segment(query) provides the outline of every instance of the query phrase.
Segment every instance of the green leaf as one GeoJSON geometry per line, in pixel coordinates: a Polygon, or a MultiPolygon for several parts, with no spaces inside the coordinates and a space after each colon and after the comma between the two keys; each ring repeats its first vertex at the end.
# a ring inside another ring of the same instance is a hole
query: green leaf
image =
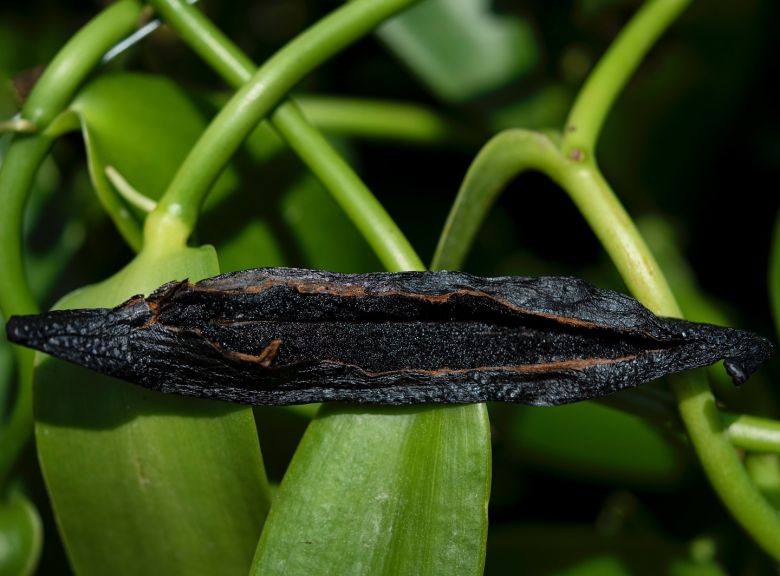
{"type": "Polygon", "coordinates": [[[438,97],[448,101],[463,102],[491,91],[531,71],[539,59],[538,51],[531,27],[526,21],[492,13],[489,0],[427,0],[401,14],[379,28],[378,35],[401,59],[438,97]]]}
{"type": "MultiPolygon", "coordinates": [[[[163,395],[40,355],[35,379],[36,433],[41,467],[73,569],[79,574],[246,574],[270,501],[251,409],[222,403],[163,395]]],[[[212,247],[178,249],[160,254],[142,251],[128,266],[104,282],[76,291],[59,302],[58,308],[114,306],[135,293],[147,293],[164,282],[188,277],[195,280],[218,273],[218,264],[212,247]]]]}
{"type": "Polygon", "coordinates": [[[561,473],[611,483],[647,485],[667,485],[679,480],[685,469],[683,456],[680,450],[675,448],[656,430],[637,418],[592,402],[583,402],[549,409],[519,406],[515,408],[511,432],[518,458],[523,462],[561,473]]]}
{"type": "MultiPolygon", "coordinates": [[[[140,223],[145,213],[121,198],[106,176],[106,167],[111,166],[121,174],[133,188],[151,200],[159,200],[179,166],[206,127],[202,113],[185,93],[168,79],[150,75],[122,73],[100,76],[85,86],[73,101],[69,112],[78,114],[87,151],[91,179],[102,203],[129,244],[137,250],[140,246],[140,223]]],[[[237,185],[237,174],[228,169],[215,185],[208,205],[218,202],[237,185]]]]}
{"type": "Polygon", "coordinates": [[[333,574],[419,574],[482,574],[484,559],[490,477],[489,422],[484,404],[431,409],[413,408],[399,410],[327,408],[310,424],[274,500],[258,549],[252,574],[262,575],[333,574]]]}
{"type": "Polygon", "coordinates": [[[40,518],[33,504],[19,491],[13,491],[7,500],[0,499],[0,574],[11,576],[25,576],[33,573],[39,559],[42,542],[42,531],[40,518]]]}

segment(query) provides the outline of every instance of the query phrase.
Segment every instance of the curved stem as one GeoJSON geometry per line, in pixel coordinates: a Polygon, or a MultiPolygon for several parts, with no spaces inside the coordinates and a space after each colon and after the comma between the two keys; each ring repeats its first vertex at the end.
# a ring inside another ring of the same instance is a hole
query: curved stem
{"type": "MultiPolygon", "coordinates": [[[[147,221],[145,233],[154,236],[154,227],[166,221],[160,214],[167,214],[180,221],[190,232],[195,223],[200,206],[212,184],[246,136],[301,79],[326,60],[370,31],[384,20],[415,2],[415,0],[355,0],[339,8],[299,35],[264,64],[234,96],[211,123],[183,163],[158,205],[157,209],[147,221]]],[[[241,68],[223,65],[236,79],[243,76],[241,68]]],[[[216,53],[212,59],[220,59],[216,53]]],[[[235,64],[241,64],[241,60],[235,60],[235,64]]]]}
{"type": "Polygon", "coordinates": [[[726,435],[734,446],[746,450],[758,452],[767,452],[780,454],[780,422],[763,418],[741,414],[733,414],[721,412],[722,423],[726,435]]]}
{"type": "Polygon", "coordinates": [[[567,192],[607,252],[630,291],[636,298],[658,315],[680,317],[681,313],[668,284],[653,256],[632,220],[613,192],[593,161],[573,162],[559,155],[559,164],[547,174],[567,192]]]}
{"type": "Polygon", "coordinates": [[[591,73],[576,99],[567,121],[562,148],[564,155],[569,156],[575,149],[584,152],[587,156],[591,156],[606,117],[614,102],[645,55],[660,36],[688,5],[691,0],[648,0],[620,33],[591,73]]]}
{"type": "Polygon", "coordinates": [[[35,353],[31,350],[16,348],[15,355],[17,371],[18,390],[14,405],[8,419],[4,424],[0,441],[3,447],[0,451],[0,498],[8,488],[13,468],[32,433],[33,398],[32,387],[34,359],[35,353]]]}
{"type": "MultiPolygon", "coordinates": [[[[632,293],[656,314],[667,316],[680,316],[680,310],[663,275],[636,229],[596,167],[593,151],[604,120],[615,99],[645,54],[660,35],[688,4],[689,0],[650,0],[640,10],[615,41],[589,77],[571,111],[561,149],[564,158],[559,168],[550,175],[568,191],[605,247],[632,293]]],[[[723,428],[714,398],[701,372],[694,372],[672,378],[672,389],[677,398],[680,414],[703,468],[716,491],[735,519],[776,559],[780,559],[780,516],[759,492],[749,478],[723,428]]]]}
{"type": "Polygon", "coordinates": [[[702,372],[695,371],[683,378],[674,379],[672,388],[677,398],[680,412],[702,466],[713,487],[732,515],[755,540],[776,560],[780,560],[780,515],[762,495],[751,480],[722,426],[719,412],[702,372]]]}
{"type": "MultiPolygon", "coordinates": [[[[387,213],[361,180],[322,135],[307,121],[298,108],[291,100],[286,100],[275,109],[270,118],[270,122],[283,136],[294,150],[321,181],[355,224],[387,268],[400,270],[423,269],[423,264],[412,247],[387,213]]],[[[232,85],[239,86],[251,77],[255,69],[253,62],[214,26],[198,9],[179,0],[153,0],[153,4],[193,49],[232,85]]]]}
{"type": "Polygon", "coordinates": [[[28,98],[22,110],[22,117],[44,128],[65,108],[82,82],[109,49],[136,27],[141,11],[141,4],[135,0],[121,0],[107,8],[76,33],[60,51],[47,67],[28,98]]]}
{"type": "Polygon", "coordinates": [[[356,98],[300,96],[295,101],[312,124],[324,132],[426,145],[435,144],[444,146],[469,142],[468,135],[453,128],[451,121],[431,109],[417,104],[356,98]]]}
{"type": "Polygon", "coordinates": [[[32,136],[16,136],[7,150],[0,171],[0,251],[0,298],[0,310],[5,318],[9,318],[11,314],[21,314],[36,313],[37,304],[30,288],[25,272],[22,246],[24,213],[29,193],[41,164],[48,154],[52,141],[44,136],[34,135],[32,136]]]}
{"type": "MultiPolygon", "coordinates": [[[[27,198],[40,165],[47,155],[52,141],[44,136],[16,136],[4,157],[0,173],[0,246],[0,296],[0,311],[6,320],[13,314],[26,314],[35,313],[38,307],[26,277],[22,255],[22,225],[27,198]]],[[[7,488],[9,476],[18,457],[32,434],[32,373],[34,354],[32,350],[13,345],[17,369],[17,393],[11,413],[0,432],[0,491],[7,488]]]]}
{"type": "MultiPolygon", "coordinates": [[[[6,319],[14,314],[35,313],[37,306],[25,273],[22,244],[22,228],[25,208],[31,187],[40,166],[48,153],[53,139],[45,134],[31,136],[18,135],[12,140],[0,169],[0,271],[0,310],[6,319]]],[[[102,12],[79,31],[57,54],[34,87],[22,111],[22,116],[44,129],[67,105],[76,90],[100,59],[103,53],[135,27],[141,8],[139,3],[133,0],[122,0],[102,12]]],[[[12,467],[32,432],[32,365],[34,356],[31,351],[14,346],[18,375],[18,392],[13,410],[0,435],[0,486],[5,486],[12,467]]]]}
{"type": "MultiPolygon", "coordinates": [[[[758,491],[742,465],[734,448],[723,429],[715,401],[702,372],[695,371],[671,377],[672,389],[677,398],[680,415],[702,466],[712,485],[734,518],[775,558],[780,558],[780,516],[758,491]]],[[[604,246],[630,290],[638,299],[655,313],[664,316],[680,316],[680,310],[663,275],[635,227],[593,162],[579,163],[562,160],[559,170],[549,175],[565,187],[604,246]]]]}
{"type": "Polygon", "coordinates": [[[460,269],[471,246],[488,212],[508,182],[526,170],[548,171],[558,160],[559,152],[547,136],[540,133],[517,129],[502,132],[492,138],[479,152],[470,166],[459,190],[439,239],[432,263],[432,269],[460,269]]]}
{"type": "MultiPolygon", "coordinates": [[[[657,315],[680,316],[680,310],[661,271],[632,221],[601,174],[592,158],[579,161],[566,158],[545,137],[522,131],[510,131],[498,135],[485,146],[471,166],[449,218],[439,246],[453,246],[453,260],[438,259],[436,263],[459,264],[487,211],[504,185],[521,171],[530,169],[544,172],[569,194],[604,247],[632,293],[657,315]]],[[[780,517],[755,488],[738,458],[730,439],[749,449],[776,450],[780,441],[780,425],[749,417],[739,417],[727,422],[728,428],[725,432],[714,399],[701,372],[694,372],[674,378],[672,384],[681,418],[704,469],[713,486],[734,517],[768,551],[780,559],[780,517]]],[[[632,409],[650,410],[650,414],[663,428],[675,420],[664,415],[664,405],[655,402],[651,405],[633,402],[632,409]]]]}

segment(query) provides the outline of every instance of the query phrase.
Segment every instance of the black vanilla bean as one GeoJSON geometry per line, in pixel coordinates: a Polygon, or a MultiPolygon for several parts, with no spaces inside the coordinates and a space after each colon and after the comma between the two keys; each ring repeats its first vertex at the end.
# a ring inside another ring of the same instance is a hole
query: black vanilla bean
{"type": "Polygon", "coordinates": [[[666,374],[711,364],[721,359],[735,383],[740,385],[772,352],[770,341],[746,331],[655,316],[631,297],[592,286],[576,278],[475,277],[458,271],[352,274],[285,268],[268,268],[225,274],[193,284],[187,281],[167,283],[148,297],[136,296],[116,308],[54,311],[39,315],[11,317],[7,325],[8,340],[158,391],[260,405],[274,405],[329,401],[388,404],[447,403],[502,401],[539,405],[555,405],[597,397],[652,381],[666,374]]]}

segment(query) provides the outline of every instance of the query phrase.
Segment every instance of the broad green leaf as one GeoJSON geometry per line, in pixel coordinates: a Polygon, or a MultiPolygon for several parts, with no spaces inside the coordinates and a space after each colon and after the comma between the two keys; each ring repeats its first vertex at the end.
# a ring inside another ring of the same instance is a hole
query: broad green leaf
{"type": "MultiPolygon", "coordinates": [[[[70,112],[78,114],[86,146],[91,178],[102,203],[127,241],[136,249],[141,245],[138,231],[143,212],[120,196],[106,176],[106,167],[111,166],[121,174],[135,190],[152,200],[159,199],[178,168],[207,125],[202,114],[187,95],[172,82],[164,77],[129,73],[119,73],[99,76],[83,88],[71,104],[70,112]]],[[[211,195],[209,205],[219,201],[236,186],[237,175],[229,168],[217,182],[211,195]]]]}
{"type": "MultiPolygon", "coordinates": [[[[35,378],[36,436],[42,470],[66,548],[75,572],[81,575],[160,574],[246,574],[268,507],[269,496],[251,409],[222,403],[163,395],[40,355],[35,378]]],[[[198,279],[216,274],[219,268],[212,247],[181,249],[164,254],[140,253],[129,265],[104,282],[76,291],[59,302],[58,308],[114,306],[135,293],[147,293],[170,279],[198,279]]]]}
{"type": "Polygon", "coordinates": [[[0,574],[11,576],[26,576],[32,574],[37,564],[41,549],[42,541],[42,530],[40,518],[33,504],[19,491],[13,490],[7,499],[0,498],[0,574]]]}
{"type": "Polygon", "coordinates": [[[490,442],[488,417],[484,404],[431,409],[325,408],[310,424],[274,500],[258,549],[252,574],[319,575],[448,574],[481,574],[483,569],[490,477],[490,442]]]}
{"type": "Polygon", "coordinates": [[[538,466],[564,474],[575,474],[580,477],[612,483],[633,483],[641,485],[667,485],[679,479],[685,468],[683,455],[658,431],[637,418],[592,402],[582,402],[549,409],[519,406],[515,407],[511,433],[517,455],[521,462],[538,466]]]}
{"type": "Polygon", "coordinates": [[[540,57],[531,27],[526,21],[493,13],[490,0],[427,0],[401,14],[379,28],[378,34],[395,53],[438,97],[448,101],[463,102],[491,91],[531,71],[540,57]]]}

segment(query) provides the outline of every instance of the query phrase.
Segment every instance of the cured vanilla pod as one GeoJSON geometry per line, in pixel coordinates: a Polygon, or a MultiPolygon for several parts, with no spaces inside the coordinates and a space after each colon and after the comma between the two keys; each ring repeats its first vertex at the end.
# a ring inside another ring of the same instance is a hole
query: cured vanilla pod
{"type": "Polygon", "coordinates": [[[580,279],[561,277],[514,277],[482,278],[450,271],[353,274],[286,268],[264,268],[225,274],[193,284],[187,281],[166,283],[147,298],[135,296],[116,308],[68,310],[10,318],[6,326],[9,340],[153,390],[258,405],[275,405],[330,401],[395,405],[429,403],[517,402],[534,405],[556,405],[602,396],[677,372],[711,364],[721,359],[735,384],[741,384],[771,354],[772,346],[765,338],[740,330],[656,316],[628,295],[594,287],[580,279]]]}

